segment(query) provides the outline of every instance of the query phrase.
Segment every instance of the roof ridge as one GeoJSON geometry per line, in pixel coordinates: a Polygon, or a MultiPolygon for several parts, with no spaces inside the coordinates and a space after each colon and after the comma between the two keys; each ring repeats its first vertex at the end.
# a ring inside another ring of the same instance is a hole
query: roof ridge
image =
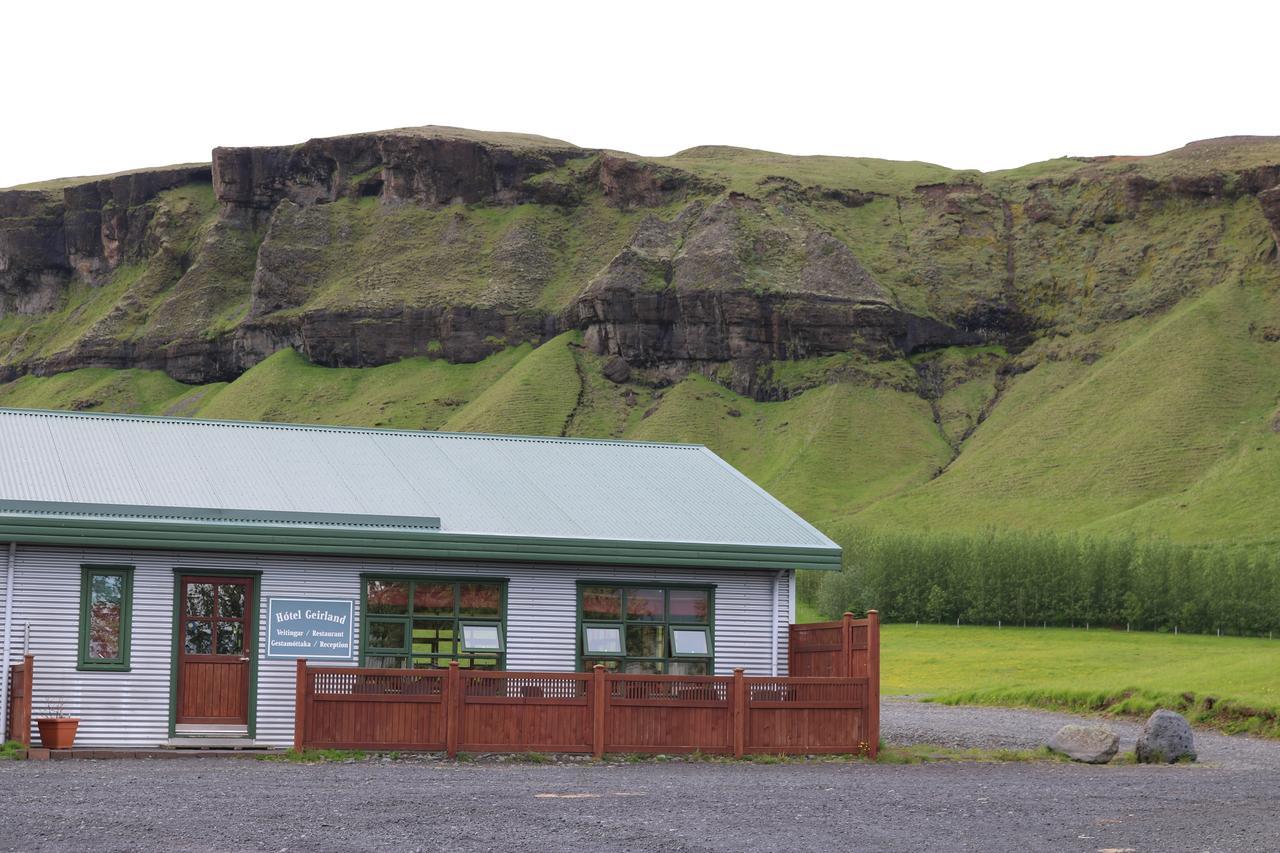
{"type": "Polygon", "coordinates": [[[457,439],[478,439],[511,441],[521,443],[546,443],[641,447],[691,450],[704,449],[706,445],[607,438],[607,439],[564,436],[551,436],[487,433],[462,433],[441,431],[284,422],[201,419],[111,412],[92,412],[48,409],[0,407],[0,416],[8,415],[92,420],[110,420],[177,425],[187,425],[308,431],[457,439]]]}

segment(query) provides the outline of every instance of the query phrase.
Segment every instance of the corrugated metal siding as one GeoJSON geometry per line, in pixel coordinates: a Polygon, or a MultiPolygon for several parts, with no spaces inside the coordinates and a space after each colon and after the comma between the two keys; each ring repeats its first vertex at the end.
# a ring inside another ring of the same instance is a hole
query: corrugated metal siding
{"type": "Polygon", "coordinates": [[[441,530],[453,533],[832,549],[835,544],[703,447],[551,438],[466,435],[156,419],[104,415],[0,410],[0,500],[425,517],[441,517],[441,530]]]}
{"type": "MultiPolygon", "coordinates": [[[[32,652],[36,655],[35,706],[37,710],[56,698],[64,699],[67,710],[82,717],[76,745],[154,746],[168,738],[174,571],[262,571],[259,611],[257,739],[271,745],[292,744],[295,666],[293,661],[264,659],[266,598],[274,596],[358,598],[360,572],[497,576],[508,578],[507,668],[569,672],[574,668],[577,579],[606,579],[715,584],[715,649],[717,674],[729,674],[739,665],[755,676],[770,673],[769,611],[773,600],[774,572],[714,570],[646,570],[528,564],[448,564],[440,562],[382,561],[314,557],[250,556],[167,552],[19,547],[16,564],[14,642],[19,651],[23,622],[32,624],[32,652]],[[131,673],[76,672],[80,568],[85,562],[135,565],[131,673]]],[[[779,631],[779,672],[785,673],[788,586],[782,587],[775,621],[779,631]]]]}

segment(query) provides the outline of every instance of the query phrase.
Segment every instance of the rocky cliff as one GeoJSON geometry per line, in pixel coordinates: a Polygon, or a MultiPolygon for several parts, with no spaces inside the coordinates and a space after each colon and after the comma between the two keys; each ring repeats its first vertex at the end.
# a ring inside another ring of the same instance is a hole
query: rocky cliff
{"type": "Polygon", "coordinates": [[[1180,299],[1275,259],[1280,227],[1280,140],[1258,138],[1215,139],[1149,158],[1069,158],[1002,173],[957,172],[923,164],[832,158],[794,158],[729,148],[694,149],[668,158],[642,158],[539,137],[437,128],[413,128],[325,139],[284,147],[214,149],[211,166],[185,166],[0,191],[0,381],[85,367],[151,367],[195,384],[233,379],[279,350],[293,348],[318,365],[362,367],[423,355],[466,364],[523,342],[540,343],[571,328],[622,377],[636,371],[659,385],[697,370],[759,399],[787,393],[766,381],[770,364],[852,352],[881,363],[945,346],[994,344],[1016,354],[1029,344],[1168,309],[1180,299]]]}

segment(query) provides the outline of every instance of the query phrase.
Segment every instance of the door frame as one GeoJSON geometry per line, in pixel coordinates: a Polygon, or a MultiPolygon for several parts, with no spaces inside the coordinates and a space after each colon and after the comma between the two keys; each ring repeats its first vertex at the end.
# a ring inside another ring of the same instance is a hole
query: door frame
{"type": "Polygon", "coordinates": [[[258,679],[260,651],[260,636],[259,625],[262,602],[260,597],[262,570],[228,570],[206,567],[173,567],[173,592],[171,660],[170,669],[168,729],[169,738],[176,737],[176,715],[179,673],[179,657],[181,638],[181,606],[182,580],[184,576],[246,578],[252,581],[253,606],[246,619],[246,639],[252,637],[253,651],[250,662],[247,720],[247,735],[251,740],[256,736],[258,679]]]}

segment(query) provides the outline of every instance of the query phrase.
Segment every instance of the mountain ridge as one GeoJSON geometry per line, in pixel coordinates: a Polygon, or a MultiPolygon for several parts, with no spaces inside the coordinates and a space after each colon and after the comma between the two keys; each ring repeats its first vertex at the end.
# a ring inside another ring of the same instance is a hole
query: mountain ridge
{"type": "Polygon", "coordinates": [[[294,146],[214,149],[210,166],[186,164],[0,191],[0,404],[308,420],[705,442],[826,529],[846,536],[863,525],[969,529],[987,524],[1139,531],[1192,539],[1280,536],[1276,501],[1266,486],[1280,434],[1280,263],[1280,138],[1226,136],[1147,157],[1062,158],[989,174],[912,162],[776,154],[705,145],[666,157],[642,157],[535,136],[428,127],[315,139],[294,146]]]}

